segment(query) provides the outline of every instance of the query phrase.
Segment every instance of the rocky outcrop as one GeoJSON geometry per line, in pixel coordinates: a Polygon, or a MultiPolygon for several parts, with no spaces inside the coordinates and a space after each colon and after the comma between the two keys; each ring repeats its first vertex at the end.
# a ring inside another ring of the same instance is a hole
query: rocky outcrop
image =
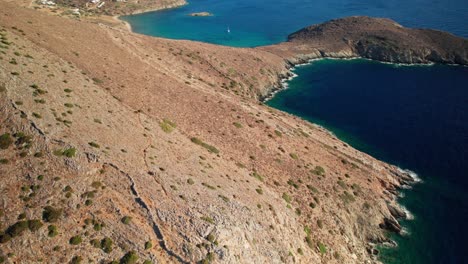
{"type": "Polygon", "coordinates": [[[208,12],[198,12],[194,13],[190,13],[189,16],[198,17],[202,17],[213,16],[213,14],[208,12]]]}
{"type": "Polygon", "coordinates": [[[389,19],[360,16],[332,20],[321,24],[309,26],[289,35],[286,43],[266,47],[271,51],[293,61],[300,59],[309,59],[325,57],[341,58],[360,57],[386,62],[411,64],[416,63],[438,63],[468,65],[468,40],[445,32],[429,29],[414,29],[406,28],[389,19]]]}

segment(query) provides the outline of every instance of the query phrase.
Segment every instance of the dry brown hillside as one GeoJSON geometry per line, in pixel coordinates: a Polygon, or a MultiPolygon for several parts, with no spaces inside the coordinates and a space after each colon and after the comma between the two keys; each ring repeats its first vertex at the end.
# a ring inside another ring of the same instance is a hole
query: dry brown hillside
{"type": "Polygon", "coordinates": [[[375,263],[375,243],[387,241],[382,228],[399,229],[395,217],[399,212],[394,208],[395,190],[407,178],[395,168],[354,149],[319,127],[259,103],[258,98],[278,82],[278,75],[287,74],[286,63],[280,56],[256,49],[239,49],[186,41],[177,41],[143,36],[99,24],[62,18],[0,1],[0,260],[6,263],[193,263],[375,263]]]}

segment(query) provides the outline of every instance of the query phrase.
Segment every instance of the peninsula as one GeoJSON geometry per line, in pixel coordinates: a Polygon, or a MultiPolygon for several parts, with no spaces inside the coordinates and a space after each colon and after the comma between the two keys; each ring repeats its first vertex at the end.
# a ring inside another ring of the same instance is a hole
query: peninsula
{"type": "Polygon", "coordinates": [[[414,63],[448,63],[467,64],[467,40],[440,31],[407,29],[390,20],[362,17],[345,18],[309,27],[292,34],[287,42],[260,48],[235,48],[190,41],[156,38],[133,33],[102,17],[77,18],[43,10],[36,10],[15,2],[0,0],[0,223],[0,259],[7,263],[141,263],[283,263],[379,263],[377,244],[393,245],[386,232],[401,232],[398,220],[408,216],[396,202],[399,188],[414,184],[411,174],[354,149],[321,127],[264,105],[260,101],[273,90],[281,87],[281,79],[291,74],[290,67],[313,58],[330,57],[342,58],[361,57],[391,62],[414,63]]]}

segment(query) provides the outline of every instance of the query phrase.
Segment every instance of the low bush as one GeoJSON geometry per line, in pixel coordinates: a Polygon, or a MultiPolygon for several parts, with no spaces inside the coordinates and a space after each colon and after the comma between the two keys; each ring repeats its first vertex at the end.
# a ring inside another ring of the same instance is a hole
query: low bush
{"type": "Polygon", "coordinates": [[[213,146],[210,145],[195,137],[191,138],[191,140],[192,142],[205,148],[210,152],[217,154],[219,153],[219,150],[213,146]]]}
{"type": "Polygon", "coordinates": [[[130,216],[124,216],[121,220],[122,223],[127,225],[130,224],[130,223],[132,219],[130,216]]]}
{"type": "Polygon", "coordinates": [[[106,237],[105,238],[101,240],[101,249],[106,253],[110,253],[112,250],[113,241],[110,238],[106,237]]]}
{"type": "Polygon", "coordinates": [[[70,238],[69,243],[72,245],[78,245],[82,243],[82,237],[79,235],[75,236],[74,236],[70,238]]]}
{"type": "Polygon", "coordinates": [[[120,263],[121,264],[133,264],[137,263],[137,262],[139,258],[136,252],[134,251],[129,251],[121,258],[120,263]]]}
{"type": "Polygon", "coordinates": [[[43,220],[46,222],[52,223],[57,222],[60,218],[62,214],[62,209],[58,209],[54,208],[51,206],[46,206],[43,211],[42,216],[43,220]]]}
{"type": "Polygon", "coordinates": [[[159,124],[161,128],[164,132],[169,133],[173,131],[176,127],[176,124],[171,121],[167,119],[163,119],[159,124]]]}
{"type": "Polygon", "coordinates": [[[6,133],[0,136],[0,149],[8,149],[13,142],[13,140],[10,134],[8,133],[6,133]]]}

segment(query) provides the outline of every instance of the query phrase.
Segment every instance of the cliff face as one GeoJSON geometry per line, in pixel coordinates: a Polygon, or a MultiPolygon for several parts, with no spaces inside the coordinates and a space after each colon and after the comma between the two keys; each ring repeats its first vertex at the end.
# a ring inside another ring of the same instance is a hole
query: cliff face
{"type": "Polygon", "coordinates": [[[284,56],[304,59],[326,57],[360,57],[387,62],[402,63],[440,63],[468,65],[468,40],[453,35],[449,33],[427,29],[414,29],[406,28],[389,19],[362,17],[349,17],[334,20],[302,29],[288,36],[288,42],[266,48],[284,56]]]}

